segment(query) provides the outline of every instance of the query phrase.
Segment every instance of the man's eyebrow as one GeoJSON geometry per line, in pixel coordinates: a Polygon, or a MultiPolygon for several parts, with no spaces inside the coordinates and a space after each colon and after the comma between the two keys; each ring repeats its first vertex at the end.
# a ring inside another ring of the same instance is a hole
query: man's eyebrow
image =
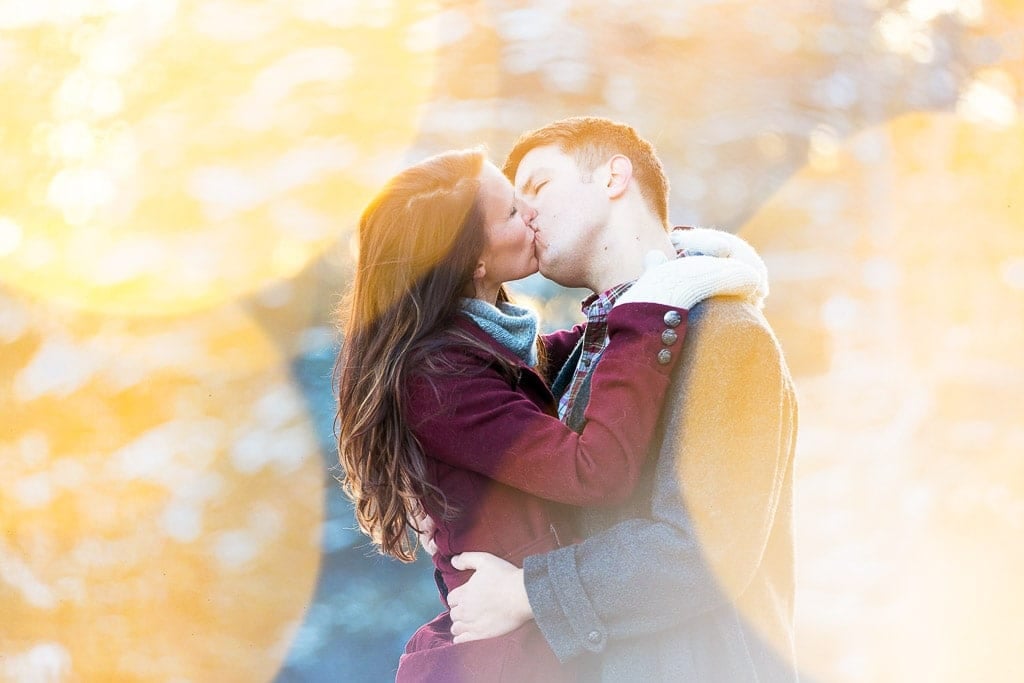
{"type": "Polygon", "coordinates": [[[534,171],[519,189],[520,194],[527,195],[533,195],[536,191],[536,186],[538,182],[538,176],[546,172],[548,170],[543,168],[534,171]]]}

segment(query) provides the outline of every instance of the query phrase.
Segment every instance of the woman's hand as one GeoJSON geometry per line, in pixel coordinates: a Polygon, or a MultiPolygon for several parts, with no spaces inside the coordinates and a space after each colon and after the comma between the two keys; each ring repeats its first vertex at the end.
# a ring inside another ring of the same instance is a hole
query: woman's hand
{"type": "Polygon", "coordinates": [[[768,276],[765,264],[754,248],[747,242],[738,236],[722,230],[702,228],[677,228],[669,232],[670,240],[677,251],[681,251],[690,256],[699,255],[715,256],[723,258],[732,258],[748,264],[759,273],[763,281],[762,299],[768,296],[768,276]]]}
{"type": "Polygon", "coordinates": [[[712,296],[740,296],[760,306],[767,289],[767,280],[756,268],[745,262],[734,258],[698,255],[668,260],[659,252],[652,252],[648,256],[648,264],[654,263],[659,256],[663,261],[648,268],[630,289],[617,299],[615,306],[636,302],[649,302],[687,309],[712,296]]]}

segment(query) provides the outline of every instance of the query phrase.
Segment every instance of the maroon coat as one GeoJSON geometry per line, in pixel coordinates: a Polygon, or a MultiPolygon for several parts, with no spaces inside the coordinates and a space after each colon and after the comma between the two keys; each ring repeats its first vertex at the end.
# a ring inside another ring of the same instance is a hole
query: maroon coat
{"type": "MultiPolygon", "coordinates": [[[[472,575],[452,568],[451,557],[465,551],[487,551],[521,567],[524,557],[572,543],[576,539],[562,505],[592,506],[622,502],[632,493],[653,437],[662,402],[684,338],[686,310],[667,363],[657,357],[667,346],[662,340],[668,306],[633,302],[613,309],[607,322],[611,342],[593,376],[585,426],[579,434],[558,420],[555,401],[544,378],[465,317],[460,317],[457,326],[488,346],[489,353],[453,344],[442,353],[455,370],[442,376],[418,375],[410,381],[406,417],[428,460],[428,476],[459,513],[446,520],[439,509],[426,509],[437,524],[435,566],[443,583],[442,598],[472,575]],[[513,362],[519,375],[511,380],[495,364],[495,354],[513,362]]],[[[398,681],[572,681],[573,671],[561,666],[532,621],[505,637],[454,645],[452,641],[447,610],[412,636],[398,670],[398,681]]],[[[543,337],[551,372],[557,372],[578,340],[583,326],[543,337]]]]}

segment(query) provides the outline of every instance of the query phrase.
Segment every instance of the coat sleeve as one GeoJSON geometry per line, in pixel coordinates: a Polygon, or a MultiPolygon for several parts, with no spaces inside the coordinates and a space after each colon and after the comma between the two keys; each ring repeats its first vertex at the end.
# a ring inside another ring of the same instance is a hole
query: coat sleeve
{"type": "Polygon", "coordinates": [[[695,336],[699,322],[692,322],[684,362],[667,404],[665,437],[657,465],[649,517],[628,519],[575,545],[524,559],[524,582],[537,623],[560,660],[565,661],[586,651],[601,652],[610,640],[631,638],[670,628],[737,600],[763,563],[779,505],[787,505],[796,427],[796,407],[792,384],[776,341],[764,325],[708,326],[695,336]]]}
{"type": "Polygon", "coordinates": [[[550,385],[558,371],[566,362],[586,328],[583,324],[579,324],[567,330],[560,330],[540,337],[547,355],[546,365],[544,369],[545,381],[550,385]]]}
{"type": "MultiPolygon", "coordinates": [[[[428,455],[451,466],[473,471],[502,483],[552,501],[578,505],[608,503],[625,499],[634,487],[656,429],[657,417],[669,383],[678,352],[666,363],[658,363],[658,353],[667,347],[662,340],[665,312],[674,309],[656,304],[644,303],[617,307],[609,317],[610,342],[593,380],[594,407],[586,412],[587,425],[577,434],[489,366],[474,372],[460,372],[413,383],[409,406],[411,429],[428,455]]],[[[686,312],[680,310],[682,323],[675,329],[680,340],[670,347],[678,351],[684,336],[686,312]]]]}

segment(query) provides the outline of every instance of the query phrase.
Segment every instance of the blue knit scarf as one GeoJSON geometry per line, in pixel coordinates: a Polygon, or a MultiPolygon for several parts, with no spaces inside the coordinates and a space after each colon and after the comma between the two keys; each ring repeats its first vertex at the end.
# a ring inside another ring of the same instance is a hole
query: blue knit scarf
{"type": "Polygon", "coordinates": [[[472,319],[474,323],[530,366],[535,367],[537,363],[536,339],[538,326],[538,319],[536,314],[529,310],[509,303],[501,303],[497,307],[482,300],[473,298],[461,298],[460,303],[461,309],[472,319]]]}

